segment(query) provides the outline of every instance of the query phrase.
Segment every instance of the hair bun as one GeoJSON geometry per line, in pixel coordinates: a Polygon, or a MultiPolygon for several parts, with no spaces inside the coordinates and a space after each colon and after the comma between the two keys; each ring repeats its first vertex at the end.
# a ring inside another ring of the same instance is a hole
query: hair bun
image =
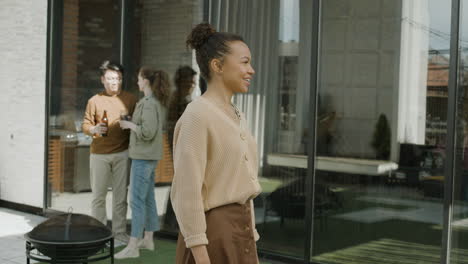
{"type": "Polygon", "coordinates": [[[216,31],[213,27],[213,26],[208,23],[200,23],[192,29],[192,30],[188,37],[186,42],[187,46],[193,48],[191,49],[199,50],[203,44],[207,42],[209,38],[210,37],[216,33],[216,31]]]}

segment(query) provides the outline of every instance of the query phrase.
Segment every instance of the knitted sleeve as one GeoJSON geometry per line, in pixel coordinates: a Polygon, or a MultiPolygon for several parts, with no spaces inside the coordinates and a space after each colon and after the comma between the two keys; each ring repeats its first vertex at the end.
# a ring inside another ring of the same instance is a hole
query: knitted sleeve
{"type": "Polygon", "coordinates": [[[174,175],[171,192],[171,200],[180,228],[182,234],[185,240],[186,247],[189,248],[199,245],[204,245],[209,244],[206,235],[206,224],[202,194],[203,185],[207,160],[207,154],[208,136],[206,123],[195,112],[186,111],[177,123],[174,134],[174,175]]]}

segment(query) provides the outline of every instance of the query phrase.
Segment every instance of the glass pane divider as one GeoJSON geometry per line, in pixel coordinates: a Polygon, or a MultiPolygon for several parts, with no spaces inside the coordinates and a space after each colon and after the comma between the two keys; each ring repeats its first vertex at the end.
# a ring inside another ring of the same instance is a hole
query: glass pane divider
{"type": "Polygon", "coordinates": [[[43,215],[46,215],[47,210],[49,207],[50,198],[49,181],[48,175],[49,169],[48,157],[49,153],[49,126],[51,110],[51,101],[50,97],[52,94],[53,87],[61,80],[57,73],[61,66],[61,54],[62,50],[61,37],[63,14],[63,1],[48,0],[47,13],[48,14],[47,21],[47,32],[46,67],[45,90],[45,95],[44,142],[44,166],[43,175],[44,179],[43,192],[43,215]]]}
{"type": "Polygon", "coordinates": [[[444,184],[444,199],[443,222],[443,228],[441,254],[441,264],[446,264],[450,263],[450,248],[452,208],[453,202],[453,189],[454,177],[456,170],[456,164],[455,160],[456,154],[456,150],[457,106],[458,96],[457,81],[458,77],[459,45],[460,11],[460,0],[452,0],[451,21],[450,57],[449,73],[448,96],[447,137],[447,148],[446,152],[447,156],[447,165],[445,168],[445,172],[446,180],[444,184]]]}
{"type": "Polygon", "coordinates": [[[311,56],[311,66],[310,71],[311,75],[310,80],[310,100],[313,104],[310,106],[309,121],[309,127],[311,127],[309,135],[308,164],[306,184],[305,188],[306,190],[306,210],[305,214],[306,218],[305,225],[306,237],[304,251],[304,263],[310,263],[310,259],[312,255],[313,227],[314,223],[313,214],[315,191],[314,187],[315,183],[315,171],[316,137],[317,106],[318,98],[318,74],[320,43],[320,16],[321,0],[314,0],[312,4],[312,25],[311,56]]]}

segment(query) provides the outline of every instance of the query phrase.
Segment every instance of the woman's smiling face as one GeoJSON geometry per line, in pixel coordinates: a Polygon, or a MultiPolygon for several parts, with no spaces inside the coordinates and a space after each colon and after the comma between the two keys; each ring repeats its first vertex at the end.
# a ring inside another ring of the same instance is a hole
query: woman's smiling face
{"type": "Polygon", "coordinates": [[[228,44],[231,52],[223,57],[222,68],[222,80],[226,87],[234,93],[244,93],[248,92],[251,80],[255,72],[251,64],[251,55],[250,50],[244,42],[240,41],[233,41],[228,44]]]}

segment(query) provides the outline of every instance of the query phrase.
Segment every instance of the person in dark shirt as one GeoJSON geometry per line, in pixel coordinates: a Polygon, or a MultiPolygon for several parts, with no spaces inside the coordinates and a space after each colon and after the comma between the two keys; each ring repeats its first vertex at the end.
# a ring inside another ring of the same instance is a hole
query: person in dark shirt
{"type": "MultiPolygon", "coordinates": [[[[190,96],[195,86],[195,80],[196,72],[189,66],[180,66],[177,70],[175,74],[174,81],[176,90],[173,95],[169,106],[168,113],[167,128],[168,140],[172,158],[173,148],[173,136],[176,123],[183,113],[191,100],[190,96]]],[[[168,199],[165,218],[164,219],[164,225],[165,229],[177,231],[178,230],[178,226],[177,222],[170,199],[168,199]]]]}
{"type": "Polygon", "coordinates": [[[195,80],[196,72],[189,66],[182,66],[177,69],[174,79],[175,87],[176,89],[173,95],[171,102],[169,106],[168,115],[168,138],[172,154],[173,139],[173,135],[175,126],[178,120],[185,110],[188,104],[191,100],[190,96],[195,86],[195,80]]]}

